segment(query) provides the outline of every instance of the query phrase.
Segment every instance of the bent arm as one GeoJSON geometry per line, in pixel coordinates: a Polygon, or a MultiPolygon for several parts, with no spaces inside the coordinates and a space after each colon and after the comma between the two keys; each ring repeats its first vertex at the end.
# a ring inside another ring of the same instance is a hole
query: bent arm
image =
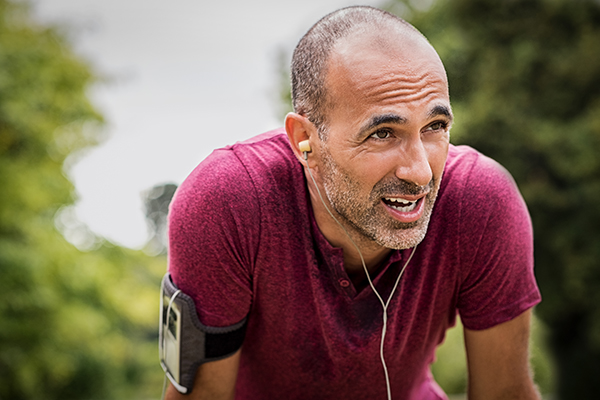
{"type": "Polygon", "coordinates": [[[540,396],[533,382],[529,365],[529,354],[528,349],[530,326],[531,310],[527,310],[519,316],[512,320],[488,329],[478,331],[465,329],[465,343],[467,355],[469,379],[468,390],[468,400],[474,400],[508,399],[515,400],[539,400],[540,396]]]}
{"type": "Polygon", "coordinates": [[[235,386],[239,364],[241,350],[239,350],[233,355],[224,359],[203,364],[198,369],[195,378],[193,389],[189,395],[185,395],[178,392],[170,383],[166,393],[165,400],[202,400],[206,399],[215,400],[230,400],[234,398],[235,392],[235,386]]]}

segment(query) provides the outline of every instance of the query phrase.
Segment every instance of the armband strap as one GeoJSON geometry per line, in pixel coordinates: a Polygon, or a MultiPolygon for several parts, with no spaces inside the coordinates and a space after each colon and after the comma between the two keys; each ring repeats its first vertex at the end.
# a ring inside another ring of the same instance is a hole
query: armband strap
{"type": "Polygon", "coordinates": [[[236,352],[241,346],[244,339],[247,321],[247,317],[235,324],[227,327],[210,327],[203,324],[199,321],[193,299],[178,289],[172,281],[169,272],[162,279],[161,290],[159,336],[159,353],[161,366],[172,383],[180,393],[189,393],[192,389],[197,368],[204,363],[225,358],[236,352]]]}

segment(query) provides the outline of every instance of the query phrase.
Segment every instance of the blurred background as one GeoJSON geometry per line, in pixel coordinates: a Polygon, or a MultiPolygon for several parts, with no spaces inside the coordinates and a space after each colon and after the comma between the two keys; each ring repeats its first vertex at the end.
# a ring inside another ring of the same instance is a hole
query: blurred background
{"type": "MultiPolygon", "coordinates": [[[[536,309],[531,349],[535,379],[546,399],[596,399],[600,390],[600,211],[600,23],[600,0],[446,0],[410,1],[280,0],[212,2],[198,1],[41,0],[33,2],[0,0],[0,399],[158,399],[163,385],[157,350],[158,290],[166,265],[165,221],[167,208],[176,187],[195,166],[214,149],[280,126],[289,106],[288,63],[295,43],[314,22],[329,12],[346,5],[365,4],[383,7],[410,21],[430,39],[446,66],[456,121],[452,131],[452,143],[470,145],[501,162],[513,174],[529,206],[535,229],[536,274],[544,300],[536,309]]],[[[457,399],[464,398],[466,375],[461,326],[451,329],[432,369],[443,388],[457,399]]]]}

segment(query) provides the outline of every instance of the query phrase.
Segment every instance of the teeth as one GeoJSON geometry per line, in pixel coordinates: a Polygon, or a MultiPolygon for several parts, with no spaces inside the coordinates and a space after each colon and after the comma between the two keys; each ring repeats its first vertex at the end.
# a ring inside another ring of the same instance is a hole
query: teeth
{"type": "Polygon", "coordinates": [[[399,211],[404,212],[408,212],[413,211],[416,207],[417,202],[415,201],[410,201],[405,199],[399,198],[385,198],[385,200],[391,203],[397,203],[393,205],[390,204],[391,207],[399,211]]]}
{"type": "Polygon", "coordinates": [[[403,204],[413,203],[415,203],[414,202],[401,198],[385,198],[385,200],[392,202],[405,203],[403,204]]]}

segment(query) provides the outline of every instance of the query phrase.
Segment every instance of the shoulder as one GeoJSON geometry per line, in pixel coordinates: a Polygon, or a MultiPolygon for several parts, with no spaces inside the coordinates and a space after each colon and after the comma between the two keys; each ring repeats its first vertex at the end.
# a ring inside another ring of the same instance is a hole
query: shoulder
{"type": "Polygon", "coordinates": [[[248,313],[252,288],[252,276],[260,248],[268,219],[263,217],[272,213],[265,205],[262,194],[273,171],[285,156],[286,137],[277,132],[271,132],[215,151],[199,164],[179,187],[170,206],[168,234],[169,238],[169,269],[175,282],[181,290],[193,297],[202,322],[212,326],[227,326],[237,322],[248,313]]]}
{"type": "Polygon", "coordinates": [[[482,154],[469,146],[455,146],[451,145],[449,152],[444,174],[444,178],[453,186],[457,189],[487,193],[492,195],[499,190],[513,189],[516,188],[516,184],[508,171],[496,161],[482,154]]]}
{"type": "Polygon", "coordinates": [[[451,146],[442,182],[441,197],[443,203],[450,203],[455,206],[451,208],[459,212],[458,219],[463,226],[469,226],[468,231],[474,233],[473,228],[478,227],[483,230],[492,226],[513,228],[517,225],[525,230],[529,230],[530,220],[526,205],[513,178],[507,170],[494,160],[467,146],[451,146]]]}
{"type": "Polygon", "coordinates": [[[246,202],[263,184],[264,177],[272,174],[274,170],[281,169],[281,164],[289,164],[293,157],[286,137],[280,129],[262,134],[242,142],[215,150],[195,168],[179,187],[171,206],[171,212],[183,210],[193,211],[193,209],[202,210],[214,203],[227,203],[230,207],[240,203],[242,197],[246,202]]]}
{"type": "Polygon", "coordinates": [[[260,197],[266,196],[288,194],[297,190],[304,178],[301,165],[295,156],[290,146],[288,138],[283,129],[277,129],[243,142],[237,143],[231,147],[236,157],[243,165],[247,173],[254,183],[260,197]]]}
{"type": "Polygon", "coordinates": [[[451,202],[459,207],[461,219],[475,219],[481,222],[492,216],[503,219],[509,219],[513,215],[517,221],[524,217],[528,220],[528,214],[525,203],[514,180],[508,171],[496,161],[467,146],[451,146],[443,178],[440,193],[443,202],[451,202]]]}

